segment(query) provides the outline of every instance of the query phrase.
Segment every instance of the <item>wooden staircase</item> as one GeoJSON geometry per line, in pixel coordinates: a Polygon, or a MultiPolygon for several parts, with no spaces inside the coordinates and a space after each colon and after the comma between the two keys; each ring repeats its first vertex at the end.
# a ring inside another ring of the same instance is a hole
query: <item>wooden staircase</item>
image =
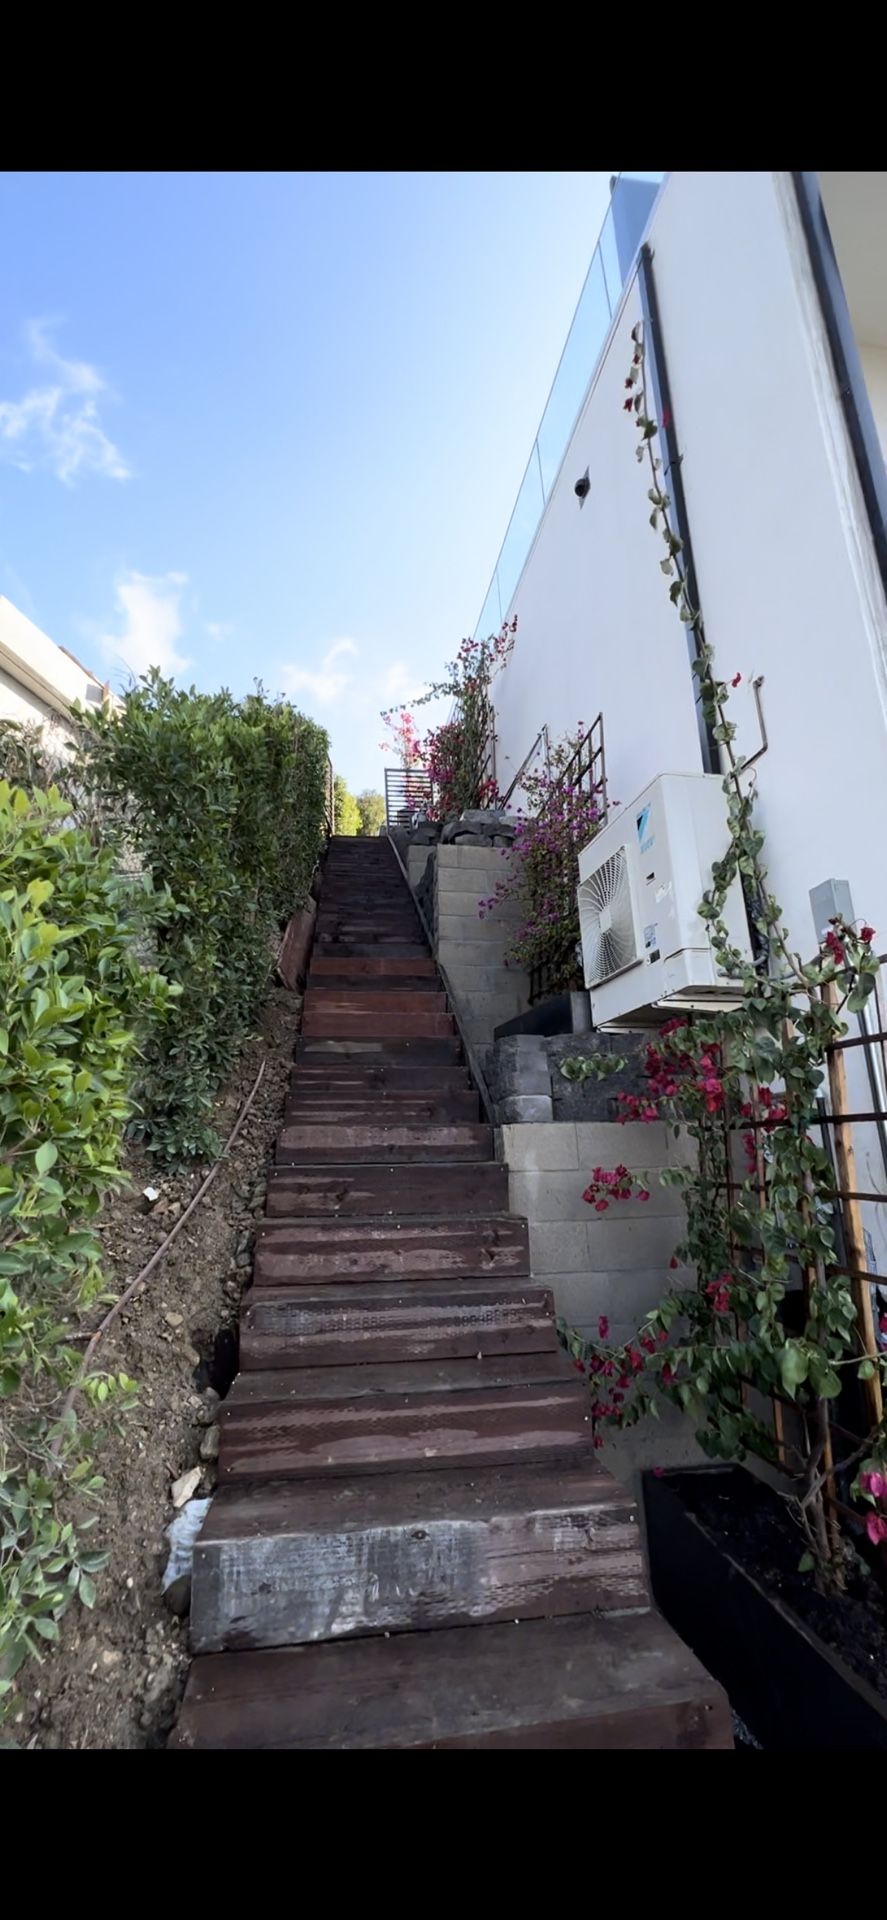
{"type": "Polygon", "coordinates": [[[558,1348],[550,1293],[529,1277],[526,1224],[507,1212],[507,1183],[405,882],[387,841],[333,840],[328,857],[294,1074],[241,1331],[241,1371],[221,1409],[220,1483],[195,1551],[191,1625],[195,1659],[172,1745],[184,1748],[682,1748],[731,1746],[730,1717],[722,1694],[650,1605],[635,1506],[598,1463],[590,1444],[586,1389],[558,1348]]]}

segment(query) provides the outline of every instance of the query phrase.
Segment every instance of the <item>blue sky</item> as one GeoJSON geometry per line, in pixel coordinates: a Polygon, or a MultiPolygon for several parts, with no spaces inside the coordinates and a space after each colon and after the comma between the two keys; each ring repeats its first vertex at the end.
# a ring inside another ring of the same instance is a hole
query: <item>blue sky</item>
{"type": "Polygon", "coordinates": [[[336,765],[353,788],[382,784],[379,708],[410,695],[452,655],[478,615],[607,204],[608,172],[541,173],[7,174],[0,176],[0,592],[116,687],[154,661],[188,683],[246,691],[257,676],[328,726],[336,765]]]}

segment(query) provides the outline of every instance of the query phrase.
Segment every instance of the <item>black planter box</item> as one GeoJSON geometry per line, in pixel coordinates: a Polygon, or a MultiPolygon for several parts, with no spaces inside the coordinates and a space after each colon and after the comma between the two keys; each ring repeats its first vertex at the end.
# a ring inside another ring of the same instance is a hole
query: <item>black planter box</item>
{"type": "Polygon", "coordinates": [[[767,1593],[685,1505],[680,1492],[697,1475],[737,1475],[744,1469],[718,1466],[644,1475],[644,1495],[652,1592],[660,1611],[725,1690],[734,1709],[766,1751],[887,1751],[887,1702],[855,1674],[777,1597],[767,1593]]]}

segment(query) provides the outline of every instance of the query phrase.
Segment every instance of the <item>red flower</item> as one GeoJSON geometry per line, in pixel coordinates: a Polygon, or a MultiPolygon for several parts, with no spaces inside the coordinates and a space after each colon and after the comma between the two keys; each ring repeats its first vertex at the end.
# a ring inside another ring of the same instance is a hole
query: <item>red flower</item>
{"type": "Polygon", "coordinates": [[[593,1437],[593,1446],[597,1449],[603,1448],[604,1440],[602,1435],[595,1433],[593,1437]]]}
{"type": "Polygon", "coordinates": [[[598,1199],[595,1203],[595,1210],[599,1212],[607,1210],[609,1204],[606,1199],[598,1199]]]}
{"type": "Polygon", "coordinates": [[[874,1471],[867,1473],[861,1473],[859,1477],[860,1488],[865,1492],[869,1493],[873,1498],[883,1498],[887,1493],[887,1477],[879,1471],[874,1471]]]}
{"type": "Polygon", "coordinates": [[[825,938],[825,945],[830,955],[838,965],[843,965],[846,958],[845,948],[834,930],[830,929],[825,938]]]}
{"type": "Polygon", "coordinates": [[[650,1200],[650,1192],[645,1189],[639,1189],[636,1196],[639,1201],[646,1202],[650,1200]]]}
{"type": "Polygon", "coordinates": [[[607,1340],[609,1336],[609,1323],[608,1318],[604,1315],[600,1315],[598,1323],[598,1336],[603,1341],[607,1340]]]}
{"type": "Polygon", "coordinates": [[[652,1469],[653,1477],[660,1478],[664,1476],[665,1469],[661,1466],[654,1466],[652,1469]]]}
{"type": "Polygon", "coordinates": [[[866,1531],[871,1542],[877,1545],[887,1540],[887,1518],[872,1512],[868,1517],[866,1523],[866,1531]]]}
{"type": "Polygon", "coordinates": [[[627,398],[624,403],[624,410],[631,411],[633,407],[633,402],[631,398],[627,398]]]}
{"type": "Polygon", "coordinates": [[[679,1264],[677,1257],[673,1255],[669,1262],[670,1269],[675,1270],[678,1268],[679,1264]]]}
{"type": "Polygon", "coordinates": [[[583,1375],[586,1371],[585,1363],[579,1359],[575,1359],[573,1363],[575,1369],[583,1375]]]}
{"type": "Polygon", "coordinates": [[[670,1364],[666,1364],[662,1369],[660,1377],[663,1385],[668,1386],[674,1384],[675,1376],[670,1364]]]}
{"type": "Polygon", "coordinates": [[[875,936],[875,929],[865,924],[860,930],[860,938],[863,943],[870,945],[875,936]]]}
{"type": "Polygon", "coordinates": [[[741,683],[742,677],[741,673],[737,672],[735,676],[731,680],[730,684],[734,689],[741,683]]]}
{"type": "Polygon", "coordinates": [[[879,1318],[879,1329],[883,1334],[887,1335],[887,1311],[879,1318]]]}

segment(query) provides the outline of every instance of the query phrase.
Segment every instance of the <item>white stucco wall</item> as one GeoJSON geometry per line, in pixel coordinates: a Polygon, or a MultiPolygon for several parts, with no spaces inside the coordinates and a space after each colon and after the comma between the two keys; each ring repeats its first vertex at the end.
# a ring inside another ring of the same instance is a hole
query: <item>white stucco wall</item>
{"type": "Polygon", "coordinates": [[[101,700],[101,682],[56,644],[4,597],[0,595],[0,719],[42,724],[65,713],[74,702],[93,705],[101,700]]]}
{"type": "Polygon", "coordinates": [[[887,347],[860,342],[859,351],[871,405],[885,459],[887,461],[887,347]]]}
{"type": "MultiPolygon", "coordinates": [[[[756,768],[771,877],[794,941],[806,954],[815,944],[808,890],[830,876],[849,880],[856,909],[887,937],[887,868],[879,822],[887,778],[887,615],[789,178],[768,172],[673,173],[659,199],[650,236],[706,631],[722,674],[763,675],[762,699],[770,745],[756,768]]],[[[496,685],[499,781],[505,787],[545,720],[555,736],[604,711],[610,797],[626,804],[661,771],[699,771],[701,762],[685,636],[659,569],[662,547],[648,525],[647,476],[634,459],[636,435],[623,406],[631,327],[640,316],[637,285],[630,286],[510,609],[520,621],[512,663],[496,685]],[[572,488],[588,466],[591,487],[582,508],[572,488]]],[[[752,751],[757,740],[749,701],[742,710],[752,751]]]]}

